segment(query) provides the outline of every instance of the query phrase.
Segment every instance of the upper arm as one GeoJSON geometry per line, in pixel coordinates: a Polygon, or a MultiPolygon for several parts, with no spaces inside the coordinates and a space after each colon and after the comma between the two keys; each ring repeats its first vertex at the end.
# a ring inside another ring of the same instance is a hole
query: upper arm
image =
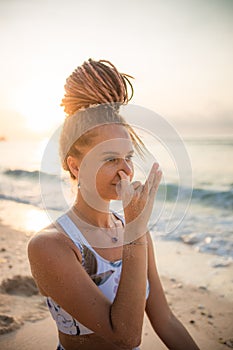
{"type": "Polygon", "coordinates": [[[70,243],[60,235],[48,236],[50,235],[37,235],[29,243],[28,252],[32,273],[39,287],[49,296],[65,310],[81,323],[100,335],[111,338],[112,334],[111,322],[109,317],[111,305],[109,301],[91,279],[80,263],[75,252],[72,248],[70,243]]]}
{"type": "Polygon", "coordinates": [[[149,296],[147,300],[146,307],[146,312],[155,331],[159,332],[160,328],[163,327],[164,323],[168,321],[171,315],[171,311],[167,302],[161,282],[157,270],[152,240],[150,234],[148,234],[148,276],[150,287],[150,291],[149,296]]]}

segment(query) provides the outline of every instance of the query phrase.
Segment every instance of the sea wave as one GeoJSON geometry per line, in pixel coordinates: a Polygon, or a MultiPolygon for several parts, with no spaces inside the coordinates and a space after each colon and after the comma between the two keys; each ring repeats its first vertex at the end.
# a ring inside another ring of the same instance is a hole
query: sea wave
{"type": "Polygon", "coordinates": [[[41,197],[30,198],[13,196],[9,195],[5,195],[0,193],[0,200],[16,202],[15,203],[30,205],[35,207],[39,209],[45,209],[49,210],[58,211],[66,210],[67,208],[68,207],[59,206],[58,204],[51,201],[51,204],[46,206],[46,208],[45,208],[41,199],[41,197]]]}
{"type": "Polygon", "coordinates": [[[58,178],[58,175],[52,174],[47,173],[36,170],[32,171],[30,171],[22,169],[7,169],[3,171],[3,174],[10,177],[21,178],[36,179],[36,180],[40,178],[40,177],[57,178],[58,178]]]}
{"type": "MultiPolygon", "coordinates": [[[[233,209],[233,189],[231,185],[227,190],[223,191],[224,190],[217,190],[201,188],[193,188],[191,198],[193,203],[197,203],[201,205],[213,207],[219,207],[222,209],[233,209]]],[[[166,191],[166,200],[170,201],[174,201],[177,197],[179,192],[179,200],[186,199],[190,194],[190,189],[183,187],[181,187],[175,184],[160,185],[160,192],[166,191]]]]}
{"type": "Polygon", "coordinates": [[[206,206],[211,206],[218,207],[226,209],[233,209],[233,189],[230,189],[226,191],[205,190],[205,189],[196,188],[193,192],[192,197],[192,201],[197,201],[206,206]]]}
{"type": "Polygon", "coordinates": [[[12,201],[18,203],[30,205],[33,205],[37,207],[41,207],[41,203],[36,200],[36,201],[31,198],[26,198],[20,197],[9,195],[1,194],[0,192],[0,200],[12,201]]]}
{"type": "MultiPolygon", "coordinates": [[[[184,243],[193,245],[201,252],[206,252],[225,257],[233,258],[232,225],[233,191],[232,182],[223,190],[215,189],[211,183],[192,189],[179,186],[173,183],[161,184],[159,188],[157,199],[160,204],[166,199],[166,209],[161,214],[159,221],[156,220],[157,215],[151,217],[150,225],[151,229],[155,230],[157,238],[172,240],[178,240],[184,243]],[[179,214],[179,210],[183,210],[182,206],[190,195],[192,208],[190,213],[178,228],[170,233],[165,230],[168,220],[175,222],[179,214]],[[177,199],[177,195],[181,206],[178,205],[177,211],[174,217],[170,218],[170,213],[177,199]]],[[[0,169],[0,201],[3,208],[7,208],[9,203],[17,208],[20,205],[25,208],[31,210],[30,205],[40,210],[52,211],[51,215],[55,217],[66,211],[70,205],[64,194],[72,192],[72,188],[68,182],[64,181],[59,176],[40,172],[41,171],[30,171],[22,169],[0,169]],[[40,194],[43,188],[43,196],[40,194]],[[39,183],[43,178],[44,182],[39,183]]]]}
{"type": "MultiPolygon", "coordinates": [[[[39,181],[42,180],[47,183],[47,191],[51,192],[51,196],[56,196],[61,187],[56,185],[64,181],[64,179],[55,174],[50,174],[37,170],[31,171],[23,169],[2,169],[1,173],[4,175],[1,179],[0,188],[0,199],[10,200],[21,203],[39,206],[41,199],[39,181]],[[25,193],[29,192],[27,188],[31,188],[31,196],[25,197],[25,193]],[[17,185],[22,179],[25,185],[22,187],[17,185]],[[29,184],[37,184],[38,186],[32,186],[29,184]]],[[[185,200],[191,196],[192,203],[196,203],[200,205],[220,208],[226,210],[233,210],[233,190],[232,183],[227,186],[226,190],[219,189],[195,187],[194,189],[187,188],[171,183],[161,184],[159,188],[158,197],[157,195],[158,200],[165,200],[171,202],[178,200],[180,201],[185,200]]],[[[52,205],[53,209],[56,210],[56,205],[52,205]]],[[[58,204],[59,209],[60,211],[60,206],[58,204]]]]}

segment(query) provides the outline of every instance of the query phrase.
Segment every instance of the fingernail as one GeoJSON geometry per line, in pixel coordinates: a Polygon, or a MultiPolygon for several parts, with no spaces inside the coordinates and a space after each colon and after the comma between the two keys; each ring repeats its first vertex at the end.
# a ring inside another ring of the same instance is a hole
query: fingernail
{"type": "Polygon", "coordinates": [[[118,173],[121,179],[123,179],[127,176],[123,171],[119,171],[118,173]]]}

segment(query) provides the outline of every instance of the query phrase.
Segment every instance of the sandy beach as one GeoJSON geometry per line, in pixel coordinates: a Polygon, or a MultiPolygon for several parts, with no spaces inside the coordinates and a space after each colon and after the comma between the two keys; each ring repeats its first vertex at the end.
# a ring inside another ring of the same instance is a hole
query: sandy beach
{"type": "MultiPolygon", "coordinates": [[[[159,241],[155,243],[158,268],[168,301],[173,311],[188,329],[202,350],[217,350],[233,348],[233,265],[215,256],[196,252],[192,246],[174,242],[159,241]]],[[[0,350],[30,350],[37,349],[50,350],[56,348],[57,340],[56,328],[45,306],[44,298],[39,294],[31,276],[27,256],[27,243],[33,233],[26,233],[15,230],[0,223],[0,350]]],[[[148,321],[145,317],[141,350],[166,349],[153,331],[148,321]]]]}

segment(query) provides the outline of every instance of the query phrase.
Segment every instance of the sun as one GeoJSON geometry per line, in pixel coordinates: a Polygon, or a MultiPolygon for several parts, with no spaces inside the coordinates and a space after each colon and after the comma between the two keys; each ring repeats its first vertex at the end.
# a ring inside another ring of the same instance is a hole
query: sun
{"type": "Polygon", "coordinates": [[[37,134],[43,134],[49,131],[53,128],[61,123],[64,118],[64,113],[60,107],[60,103],[61,91],[58,90],[57,87],[51,88],[51,86],[46,87],[44,84],[40,86],[37,81],[36,87],[31,85],[24,86],[21,90],[19,95],[18,95],[15,107],[17,110],[23,117],[25,121],[25,129],[37,134]]]}

